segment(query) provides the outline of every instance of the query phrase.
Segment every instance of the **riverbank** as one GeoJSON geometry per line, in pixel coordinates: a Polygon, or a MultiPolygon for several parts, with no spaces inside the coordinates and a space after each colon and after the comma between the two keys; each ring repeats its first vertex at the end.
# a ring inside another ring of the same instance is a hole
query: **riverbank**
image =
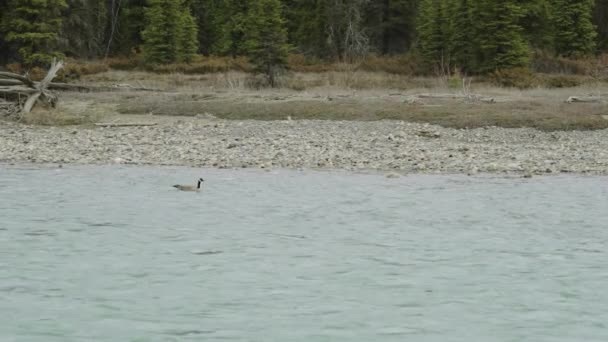
{"type": "Polygon", "coordinates": [[[156,126],[133,127],[53,126],[33,126],[0,120],[0,162],[11,163],[31,162],[42,163],[167,165],[226,168],[283,168],[373,170],[403,174],[418,173],[504,173],[537,174],[575,173],[608,174],[608,130],[556,132],[542,132],[531,128],[509,129],[492,127],[462,130],[424,124],[399,121],[325,121],[315,120],[239,121],[197,117],[141,116],[128,116],[130,122],[152,121],[156,126]]]}

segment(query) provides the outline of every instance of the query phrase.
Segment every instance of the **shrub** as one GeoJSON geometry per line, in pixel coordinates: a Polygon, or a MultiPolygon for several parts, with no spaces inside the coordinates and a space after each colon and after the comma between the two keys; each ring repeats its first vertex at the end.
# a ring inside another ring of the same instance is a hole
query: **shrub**
{"type": "Polygon", "coordinates": [[[247,72],[251,71],[251,66],[244,57],[235,58],[221,57],[204,57],[200,56],[190,63],[178,63],[159,65],[150,65],[146,66],[146,69],[153,72],[162,73],[172,73],[195,74],[202,74],[233,71],[234,70],[247,72]]]}
{"type": "Polygon", "coordinates": [[[496,85],[506,87],[510,87],[522,89],[526,89],[535,87],[539,85],[537,77],[527,68],[523,68],[518,68],[502,69],[492,72],[488,77],[490,82],[496,85]]]}
{"type": "Polygon", "coordinates": [[[563,57],[556,57],[546,52],[540,52],[534,53],[532,60],[531,67],[533,71],[541,73],[553,73],[574,74],[585,75],[590,73],[593,68],[593,63],[591,59],[571,59],[563,57]]]}
{"type": "Polygon", "coordinates": [[[412,75],[420,73],[422,64],[416,55],[410,54],[409,55],[389,56],[380,56],[372,55],[364,59],[360,67],[361,70],[375,72],[384,72],[392,74],[407,75],[412,75]]]}
{"type": "Polygon", "coordinates": [[[334,69],[331,63],[315,58],[308,57],[304,55],[300,54],[289,54],[287,60],[288,67],[291,71],[298,72],[310,72],[317,73],[330,71],[334,69]]]}
{"type": "Polygon", "coordinates": [[[566,88],[580,86],[584,81],[583,77],[579,77],[572,75],[548,75],[543,78],[543,83],[546,87],[551,88],[566,88]]]}
{"type": "Polygon", "coordinates": [[[61,81],[73,79],[78,79],[82,76],[88,75],[92,75],[109,71],[109,67],[108,64],[100,62],[83,62],[71,60],[66,63],[64,68],[59,72],[56,79],[61,81]]]}
{"type": "Polygon", "coordinates": [[[135,55],[128,57],[117,57],[106,59],[106,63],[111,69],[128,71],[136,69],[142,65],[142,59],[141,55],[135,55]]]}

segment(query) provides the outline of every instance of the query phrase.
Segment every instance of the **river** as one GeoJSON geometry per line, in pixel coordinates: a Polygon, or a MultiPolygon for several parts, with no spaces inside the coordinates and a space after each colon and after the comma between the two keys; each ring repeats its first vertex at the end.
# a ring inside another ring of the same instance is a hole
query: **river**
{"type": "Polygon", "coordinates": [[[167,167],[91,166],[0,166],[0,341],[440,341],[608,341],[608,177],[552,176],[529,179],[492,176],[453,176],[419,175],[390,180],[381,175],[323,171],[287,171],[217,170],[167,167]],[[206,179],[202,193],[180,192],[170,186],[177,183],[194,184],[199,177],[206,179]]]}

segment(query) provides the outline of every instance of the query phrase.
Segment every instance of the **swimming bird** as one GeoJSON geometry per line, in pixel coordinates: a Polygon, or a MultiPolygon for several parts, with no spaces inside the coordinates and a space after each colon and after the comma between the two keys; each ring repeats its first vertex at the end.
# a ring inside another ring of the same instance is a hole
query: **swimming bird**
{"type": "Polygon", "coordinates": [[[203,178],[199,178],[197,185],[198,186],[186,185],[173,185],[174,188],[176,188],[181,191],[197,192],[201,190],[201,185],[204,181],[204,179],[203,178]]]}

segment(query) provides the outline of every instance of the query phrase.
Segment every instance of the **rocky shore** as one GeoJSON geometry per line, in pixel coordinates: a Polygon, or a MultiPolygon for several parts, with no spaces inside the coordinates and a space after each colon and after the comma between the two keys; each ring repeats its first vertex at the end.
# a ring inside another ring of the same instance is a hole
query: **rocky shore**
{"type": "Polygon", "coordinates": [[[0,120],[0,163],[141,164],[228,168],[295,168],[318,169],[373,170],[396,174],[421,173],[515,173],[524,175],[566,173],[608,174],[608,131],[541,132],[533,129],[514,129],[492,128],[465,130],[448,129],[436,126],[395,121],[235,121],[189,118],[185,119],[153,117],[159,125],[144,127],[53,127],[31,126],[0,120]]]}

